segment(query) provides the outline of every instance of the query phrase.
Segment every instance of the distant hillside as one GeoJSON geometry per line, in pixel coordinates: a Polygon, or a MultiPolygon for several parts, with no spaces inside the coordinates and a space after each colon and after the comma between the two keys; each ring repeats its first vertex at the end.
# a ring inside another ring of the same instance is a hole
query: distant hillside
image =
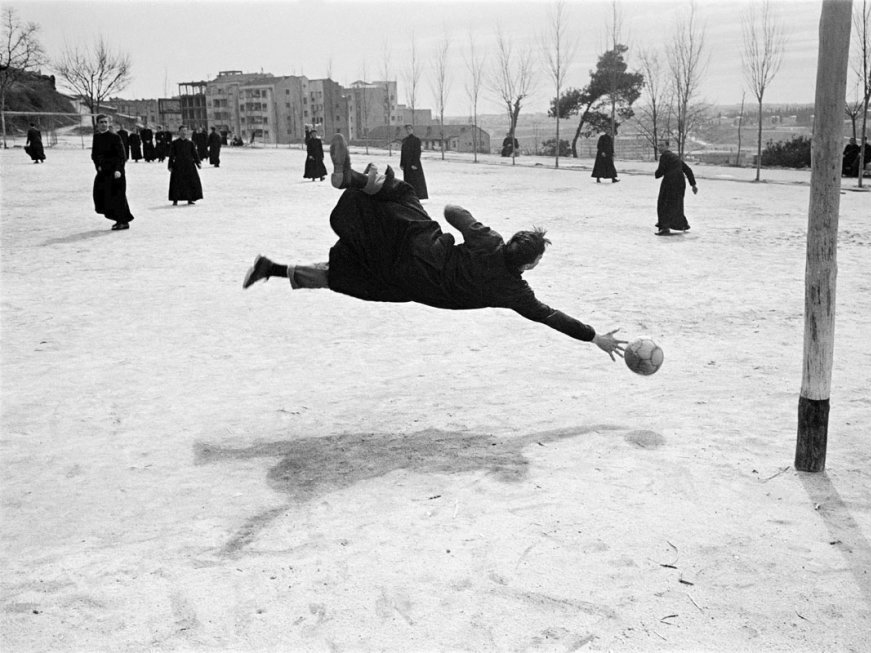
{"type": "MultiPolygon", "coordinates": [[[[72,103],[67,97],[56,90],[54,76],[48,76],[35,73],[28,73],[7,91],[5,110],[9,111],[30,112],[49,112],[72,113],[76,111],[72,103]]],[[[29,122],[38,119],[34,117],[20,116],[8,116],[6,120],[7,134],[22,133],[26,132],[29,122]]],[[[56,125],[58,118],[53,118],[52,126],[56,125]]],[[[48,119],[39,119],[38,122],[44,122],[48,119]]],[[[50,126],[44,123],[43,127],[50,126]]]]}

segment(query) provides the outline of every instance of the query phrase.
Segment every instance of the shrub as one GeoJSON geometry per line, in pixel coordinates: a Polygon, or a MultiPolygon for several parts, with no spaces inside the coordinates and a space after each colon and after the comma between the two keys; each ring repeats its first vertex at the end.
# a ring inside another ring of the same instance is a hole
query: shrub
{"type": "MultiPolygon", "coordinates": [[[[540,151],[543,156],[555,156],[555,145],[556,139],[550,139],[543,142],[540,151]]],[[[571,149],[569,141],[567,140],[560,139],[560,157],[569,157],[571,154],[571,149]]]]}
{"type": "Polygon", "coordinates": [[[803,136],[798,136],[789,141],[767,142],[762,152],[761,166],[778,166],[796,168],[803,168],[811,166],[811,139],[803,136]]]}

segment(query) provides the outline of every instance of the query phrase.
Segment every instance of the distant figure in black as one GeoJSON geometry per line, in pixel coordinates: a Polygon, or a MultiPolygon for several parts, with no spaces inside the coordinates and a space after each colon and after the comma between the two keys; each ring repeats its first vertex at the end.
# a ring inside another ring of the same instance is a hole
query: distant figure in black
{"type": "Polygon", "coordinates": [[[421,140],[415,135],[412,124],[405,124],[406,136],[402,142],[400,164],[403,174],[404,181],[413,187],[418,200],[428,199],[428,191],[425,177],[421,163],[421,140]]]}
{"type": "Polygon", "coordinates": [[[150,128],[146,127],[140,131],[140,136],[142,143],[144,160],[148,163],[154,160],[156,156],[154,141],[154,133],[150,128]]]}
{"type": "Polygon", "coordinates": [[[179,131],[179,137],[170,143],[168,168],[171,172],[169,190],[169,198],[175,206],[180,201],[186,201],[190,206],[203,197],[202,185],[197,171],[200,167],[200,159],[195,146],[188,138],[186,126],[180,126],[179,131]]]}
{"type": "Polygon", "coordinates": [[[138,129],[129,135],[129,149],[130,157],[135,163],[142,159],[141,135],[138,129]]]}
{"type": "Polygon", "coordinates": [[[196,147],[198,155],[202,162],[208,155],[208,135],[204,127],[195,130],[192,136],[192,140],[196,147]]]}
{"type": "Polygon", "coordinates": [[[519,140],[515,137],[512,141],[510,131],[503,140],[501,152],[501,157],[511,157],[512,155],[519,156],[519,140]]]}
{"type": "Polygon", "coordinates": [[[220,152],[222,145],[222,139],[220,134],[218,134],[215,127],[211,127],[211,132],[208,137],[208,145],[209,161],[212,166],[216,167],[220,167],[220,152]]]}
{"type": "Polygon", "coordinates": [[[129,132],[122,126],[118,129],[117,134],[121,139],[125,149],[126,160],[130,160],[129,134],[129,132]]]}
{"type": "Polygon", "coordinates": [[[856,138],[850,138],[843,152],[842,169],[842,176],[854,176],[852,171],[854,164],[857,160],[860,152],[860,147],[856,142],[856,138]]]}
{"type": "Polygon", "coordinates": [[[670,235],[670,230],[685,231],[691,229],[684,214],[684,200],[686,188],[685,175],[689,182],[695,195],[698,191],[693,172],[676,154],[666,149],[661,152],[658,168],[655,172],[655,178],[662,177],[657,206],[658,221],[656,225],[658,229],[655,235],[670,235]]]}
{"type": "Polygon", "coordinates": [[[306,145],[307,155],[304,172],[304,178],[309,179],[313,181],[317,179],[321,181],[325,179],[327,172],[324,162],[324,153],[321,139],[316,129],[311,129],[306,136],[306,145]]]}
{"type": "Polygon", "coordinates": [[[593,170],[591,176],[596,178],[597,183],[600,183],[600,178],[604,177],[612,179],[612,183],[618,182],[616,169],[614,163],[614,149],[612,136],[604,132],[599,138],[597,142],[597,152],[593,170]]]}
{"type": "Polygon", "coordinates": [[[109,130],[108,116],[101,114],[97,116],[97,132],[93,137],[91,157],[96,169],[96,175],[93,186],[93,199],[96,212],[115,222],[111,230],[124,230],[129,228],[129,224],[134,218],[130,211],[126,196],[126,181],[125,168],[126,156],[120,137],[109,130]]]}
{"type": "Polygon", "coordinates": [[[35,165],[45,161],[45,154],[40,131],[33,122],[31,123],[27,132],[27,138],[24,150],[30,157],[35,165]]]}

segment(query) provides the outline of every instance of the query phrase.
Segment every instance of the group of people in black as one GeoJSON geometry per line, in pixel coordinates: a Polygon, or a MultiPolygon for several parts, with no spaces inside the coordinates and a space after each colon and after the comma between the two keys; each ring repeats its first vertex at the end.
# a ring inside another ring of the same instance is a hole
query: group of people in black
{"type": "Polygon", "coordinates": [[[177,138],[173,138],[171,132],[160,130],[156,133],[146,127],[130,134],[122,128],[115,131],[106,115],[100,114],[97,118],[97,130],[93,138],[91,156],[96,169],[96,175],[93,186],[93,196],[95,211],[113,222],[112,230],[126,230],[134,218],[127,203],[125,164],[131,158],[136,162],[145,156],[146,161],[166,161],[170,176],[168,198],[174,206],[183,201],[190,205],[203,198],[202,184],[198,172],[206,156],[213,167],[219,167],[222,137],[213,126],[207,136],[204,129],[194,130],[195,138],[189,138],[187,126],[182,125],[178,131],[177,138]]]}
{"type": "Polygon", "coordinates": [[[871,154],[871,145],[868,144],[866,137],[862,146],[858,145],[855,138],[850,138],[843,152],[842,167],[842,176],[851,177],[858,177],[859,173],[860,157],[862,160],[863,168],[867,168],[871,154]]]}

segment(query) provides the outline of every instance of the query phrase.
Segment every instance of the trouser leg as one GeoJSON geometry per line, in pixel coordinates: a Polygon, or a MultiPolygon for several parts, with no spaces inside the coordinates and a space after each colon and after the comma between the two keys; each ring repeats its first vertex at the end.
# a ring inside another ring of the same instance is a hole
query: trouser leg
{"type": "Polygon", "coordinates": [[[288,271],[287,275],[292,289],[307,288],[329,288],[329,262],[321,262],[308,265],[302,265],[288,266],[288,271]]]}

